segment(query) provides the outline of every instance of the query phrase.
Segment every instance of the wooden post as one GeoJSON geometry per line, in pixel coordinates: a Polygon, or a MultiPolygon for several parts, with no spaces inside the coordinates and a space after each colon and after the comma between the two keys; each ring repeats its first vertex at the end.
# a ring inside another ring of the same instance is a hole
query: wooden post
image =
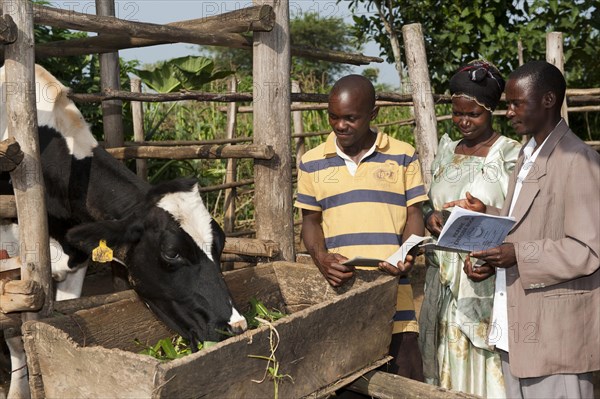
{"type": "MultiPolygon", "coordinates": [[[[118,100],[110,100],[102,102],[103,123],[105,144],[107,148],[116,147],[122,147],[124,143],[122,116],[122,101],[118,100]]],[[[118,52],[100,54],[100,61],[101,83],[102,90],[109,89],[120,90],[120,69],[118,52]]],[[[115,16],[115,9],[114,0],[95,0],[97,16],[115,16]]]]}
{"type": "MultiPolygon", "coordinates": [[[[45,301],[39,312],[21,312],[22,321],[34,320],[47,317],[52,313],[53,303],[48,227],[45,198],[45,189],[41,165],[37,120],[36,95],[33,13],[32,1],[27,0],[2,0],[3,11],[10,16],[18,28],[16,40],[5,48],[5,91],[1,96],[0,101],[6,101],[6,113],[8,135],[16,138],[24,154],[24,160],[10,173],[17,204],[17,214],[20,226],[19,239],[19,255],[22,262],[21,276],[22,280],[38,284],[44,293],[45,301]]],[[[27,390],[15,393],[13,388],[8,394],[12,395],[41,397],[43,389],[41,378],[34,377],[37,364],[34,360],[28,359],[28,370],[14,370],[16,377],[27,378],[27,373],[31,376],[27,390]]],[[[19,346],[28,344],[20,339],[20,328],[4,330],[4,337],[19,346]]]]}
{"type": "Polygon", "coordinates": [[[52,313],[53,301],[48,230],[45,197],[45,188],[41,166],[40,151],[38,136],[35,83],[34,44],[32,1],[24,0],[3,0],[4,12],[10,15],[19,29],[16,41],[12,44],[6,46],[5,73],[5,90],[0,101],[6,100],[8,133],[15,138],[24,154],[24,159],[11,173],[17,206],[17,212],[20,228],[20,256],[23,265],[21,275],[23,280],[32,280],[40,284],[46,297],[45,304],[38,313],[22,313],[23,320],[30,320],[48,316],[52,313]]]}
{"type": "MultiPolygon", "coordinates": [[[[235,216],[237,187],[225,188],[224,203],[224,220],[223,227],[226,235],[232,233],[235,228],[235,216]]],[[[227,105],[227,118],[226,135],[228,139],[234,139],[237,125],[237,103],[232,102],[227,105]]],[[[235,183],[237,179],[237,159],[231,158],[227,160],[225,184],[235,183]]],[[[237,92],[237,78],[232,76],[229,82],[229,92],[233,93],[237,92]]],[[[222,262],[222,271],[234,270],[234,262],[222,262]]]]}
{"type": "Polygon", "coordinates": [[[257,238],[279,242],[282,249],[282,260],[293,261],[295,258],[292,201],[292,171],[290,105],[290,75],[291,59],[289,25],[289,0],[278,1],[272,0],[264,1],[254,0],[254,4],[268,4],[273,7],[275,14],[275,25],[272,32],[255,32],[253,47],[253,90],[254,106],[253,127],[255,144],[271,144],[276,156],[271,160],[256,160],[254,165],[255,179],[255,218],[257,238]]]}
{"type": "MultiPolygon", "coordinates": [[[[145,141],[143,111],[143,106],[141,102],[137,101],[132,101],[131,106],[133,125],[134,141],[140,143],[145,141]]],[[[143,159],[136,159],[136,167],[137,175],[146,181],[148,178],[148,173],[147,160],[143,159]]],[[[137,78],[132,78],[130,82],[131,88],[131,92],[136,93],[141,93],[141,79],[137,78]]]]}
{"type": "MultiPolygon", "coordinates": [[[[302,111],[293,111],[292,114],[294,133],[296,135],[301,135],[304,133],[302,117],[302,111]]],[[[300,164],[301,158],[305,152],[305,137],[298,137],[295,139],[296,161],[296,168],[300,164]]],[[[300,93],[301,91],[298,81],[293,80],[291,83],[293,93],[300,93]]]]}
{"type": "Polygon", "coordinates": [[[416,147],[421,164],[424,183],[428,192],[432,178],[431,168],[437,148],[438,141],[437,136],[437,123],[425,49],[423,36],[420,23],[404,25],[402,29],[408,69],[414,106],[415,121],[416,125],[415,132],[416,147]]]}
{"type": "MultiPolygon", "coordinates": [[[[564,74],[564,64],[563,41],[563,36],[562,32],[549,32],[546,36],[546,60],[550,63],[556,66],[564,74]]],[[[565,120],[568,125],[568,117],[566,95],[562,105],[561,111],[561,115],[565,120]]]]}
{"type": "MultiPolygon", "coordinates": [[[[225,216],[224,217],[224,229],[225,233],[230,233],[234,231],[235,219],[236,193],[236,188],[233,187],[225,190],[224,207],[225,216]]],[[[237,103],[232,102],[228,104],[227,111],[227,119],[226,134],[228,139],[233,139],[235,135],[237,123],[237,103]]],[[[225,185],[227,184],[235,182],[237,177],[237,159],[231,158],[227,160],[226,177],[225,185]]],[[[237,92],[237,79],[234,75],[229,82],[229,91],[233,93],[237,92]]]]}

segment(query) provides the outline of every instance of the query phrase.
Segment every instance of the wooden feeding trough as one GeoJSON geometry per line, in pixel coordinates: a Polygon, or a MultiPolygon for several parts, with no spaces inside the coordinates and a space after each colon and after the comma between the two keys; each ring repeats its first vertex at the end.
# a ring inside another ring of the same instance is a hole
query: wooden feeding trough
{"type": "MultiPolygon", "coordinates": [[[[274,382],[268,376],[261,384],[253,381],[263,379],[268,361],[263,358],[271,356],[271,329],[265,325],[183,358],[165,362],[137,353],[141,348],[135,343],[135,338],[152,344],[172,334],[147,308],[139,299],[133,298],[68,315],[24,323],[24,336],[30,368],[30,377],[42,389],[36,394],[46,397],[191,398],[265,398],[274,396],[274,382]]],[[[284,377],[278,384],[279,397],[289,398],[317,396],[348,376],[374,368],[386,359],[391,337],[397,283],[396,279],[376,271],[360,271],[354,280],[339,290],[329,286],[314,266],[285,262],[275,262],[224,274],[238,308],[245,312],[251,297],[257,298],[268,307],[280,309],[289,315],[273,323],[279,337],[279,344],[275,354],[281,375],[288,374],[293,380],[284,377]]]]}

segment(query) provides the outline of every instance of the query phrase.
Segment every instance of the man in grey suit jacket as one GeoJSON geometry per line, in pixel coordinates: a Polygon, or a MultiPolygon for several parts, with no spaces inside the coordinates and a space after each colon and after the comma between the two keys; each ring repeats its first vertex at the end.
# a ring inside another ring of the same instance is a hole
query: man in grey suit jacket
{"type": "Polygon", "coordinates": [[[476,211],[514,216],[516,225],[500,247],[469,254],[487,263],[477,269],[468,258],[463,268],[470,278],[480,280],[497,272],[493,316],[488,339],[501,354],[507,398],[593,398],[592,372],[600,367],[600,156],[573,133],[559,114],[567,87],[564,78],[556,67],[544,61],[532,61],[518,68],[510,75],[506,86],[507,116],[516,132],[522,135],[531,135],[532,139],[523,148],[510,181],[508,194],[503,209],[487,207],[479,200],[467,194],[467,199],[452,202],[445,206],[460,206],[476,211]]]}

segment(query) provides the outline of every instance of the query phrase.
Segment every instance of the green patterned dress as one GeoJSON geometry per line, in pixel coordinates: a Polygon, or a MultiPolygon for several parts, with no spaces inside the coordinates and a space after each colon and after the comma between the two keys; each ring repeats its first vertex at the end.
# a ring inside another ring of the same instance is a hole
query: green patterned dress
{"type": "MultiPolygon", "coordinates": [[[[421,329],[420,338],[424,359],[426,381],[450,389],[490,398],[505,398],[505,392],[499,356],[486,344],[487,330],[492,308],[495,278],[491,277],[479,283],[469,280],[463,270],[465,255],[440,251],[429,251],[426,255],[428,269],[426,279],[425,296],[420,318],[421,329]]],[[[450,201],[465,198],[467,190],[486,204],[501,208],[506,195],[509,175],[514,168],[521,145],[516,141],[500,136],[490,148],[487,157],[454,154],[458,141],[453,141],[445,134],[441,139],[432,168],[433,178],[429,195],[430,201],[424,208],[425,215],[430,209],[442,210],[443,204],[450,201]]]]}

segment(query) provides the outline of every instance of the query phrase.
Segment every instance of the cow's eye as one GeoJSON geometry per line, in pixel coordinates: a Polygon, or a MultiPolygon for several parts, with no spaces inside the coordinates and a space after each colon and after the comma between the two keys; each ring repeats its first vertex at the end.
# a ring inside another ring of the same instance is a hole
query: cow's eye
{"type": "Polygon", "coordinates": [[[179,253],[179,251],[173,248],[168,248],[170,249],[164,249],[160,251],[161,256],[164,261],[165,262],[170,265],[182,265],[182,264],[186,263],[186,261],[184,257],[179,253]]]}
{"type": "Polygon", "coordinates": [[[167,251],[162,253],[165,259],[169,261],[173,261],[177,260],[181,258],[181,255],[175,251],[167,251]]]}

